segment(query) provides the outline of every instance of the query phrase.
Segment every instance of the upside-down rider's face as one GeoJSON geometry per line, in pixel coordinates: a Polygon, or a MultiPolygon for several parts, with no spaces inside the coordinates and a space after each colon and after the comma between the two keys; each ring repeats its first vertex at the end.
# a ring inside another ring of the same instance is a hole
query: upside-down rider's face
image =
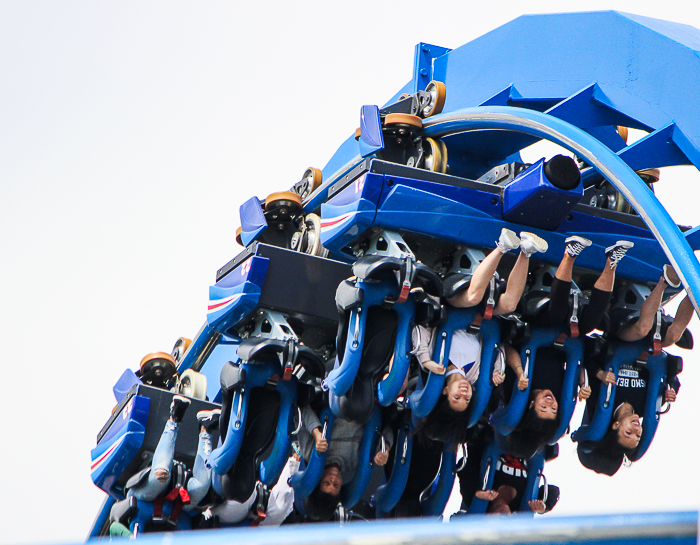
{"type": "Polygon", "coordinates": [[[335,496],[339,495],[342,485],[342,475],[338,466],[334,464],[326,467],[323,471],[319,485],[321,491],[335,496]]]}
{"type": "Polygon", "coordinates": [[[458,374],[456,374],[451,376],[455,377],[455,379],[450,381],[447,386],[444,387],[443,394],[447,396],[449,406],[456,412],[462,412],[466,410],[470,402],[472,395],[472,387],[468,380],[458,374]]]}
{"type": "Polygon", "coordinates": [[[640,442],[642,434],[642,426],[640,418],[638,415],[633,413],[633,414],[626,415],[619,420],[613,423],[613,429],[617,430],[618,443],[623,447],[629,449],[636,448],[640,442]]]}
{"type": "Polygon", "coordinates": [[[551,390],[546,389],[544,390],[536,390],[533,392],[534,396],[530,406],[534,409],[539,418],[550,420],[556,418],[558,410],[558,403],[551,390]]]}

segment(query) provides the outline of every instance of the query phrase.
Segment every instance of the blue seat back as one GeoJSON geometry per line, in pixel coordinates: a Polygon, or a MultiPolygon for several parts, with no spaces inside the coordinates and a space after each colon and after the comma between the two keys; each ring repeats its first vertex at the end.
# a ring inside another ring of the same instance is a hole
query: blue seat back
{"type": "MultiPolygon", "coordinates": [[[[495,439],[487,445],[482,456],[480,470],[480,485],[479,490],[488,490],[492,489],[498,458],[503,452],[497,445],[495,439]]],[[[475,497],[471,501],[468,511],[469,514],[485,514],[488,506],[488,501],[475,497]]]]}
{"type": "Polygon", "coordinates": [[[370,481],[374,465],[374,455],[381,430],[381,417],[379,407],[376,405],[370,417],[366,423],[360,447],[358,465],[354,476],[351,482],[344,486],[342,492],[342,502],[345,508],[350,509],[360,500],[366,489],[370,481]]]}
{"type": "Polygon", "coordinates": [[[543,474],[543,470],[545,461],[543,451],[538,451],[533,457],[527,460],[527,484],[521,500],[519,511],[524,514],[528,514],[534,517],[534,513],[529,505],[529,501],[538,499],[540,483],[540,480],[543,474]]]}
{"type": "Polygon", "coordinates": [[[630,461],[638,461],[645,454],[652,442],[656,432],[660,418],[660,414],[659,410],[663,397],[663,393],[667,385],[667,353],[648,357],[646,364],[649,374],[647,385],[647,392],[645,410],[643,421],[642,437],[639,444],[633,453],[629,457],[630,461]]]}
{"type": "Polygon", "coordinates": [[[448,501],[454,485],[455,475],[456,455],[451,443],[446,443],[442,454],[437,485],[431,495],[421,500],[421,508],[423,516],[428,517],[436,517],[442,514],[448,501]]]}
{"type": "Polygon", "coordinates": [[[231,469],[235,462],[241,447],[248,417],[249,393],[253,388],[265,386],[267,380],[275,374],[280,374],[281,370],[279,362],[268,362],[259,363],[242,363],[238,366],[245,371],[245,384],[239,389],[235,391],[231,399],[230,416],[228,421],[224,440],[213,451],[209,457],[209,463],[215,473],[223,475],[231,469]]]}
{"type": "MultiPolygon", "coordinates": [[[[294,489],[295,497],[302,498],[308,497],[316,487],[321,478],[326,463],[327,451],[323,453],[319,453],[314,446],[308,463],[305,469],[292,476],[290,483],[294,489]]],[[[334,415],[329,407],[325,407],[322,411],[320,417],[321,421],[324,422],[325,434],[326,439],[330,443],[334,419],[334,415]]]]}
{"type": "Polygon", "coordinates": [[[292,418],[296,412],[297,388],[297,377],[293,377],[289,381],[278,380],[275,390],[280,394],[281,400],[273,447],[268,457],[259,464],[259,480],[264,484],[271,487],[276,483],[288,459],[291,445],[291,432],[290,427],[292,418]]]}
{"type": "Polygon", "coordinates": [[[394,450],[394,462],[391,474],[387,483],[379,487],[375,493],[374,497],[378,510],[384,513],[391,511],[396,505],[400,499],[407,484],[410,466],[413,443],[413,438],[410,434],[411,430],[410,426],[407,425],[400,427],[394,450]]]}
{"type": "MultiPolygon", "coordinates": [[[[612,416],[615,409],[613,405],[617,384],[607,385],[597,382],[600,388],[597,405],[594,414],[589,416],[589,423],[580,427],[571,436],[572,440],[580,442],[585,441],[597,442],[603,439],[610,425],[612,416]]],[[[619,341],[615,343],[613,356],[605,365],[605,370],[613,372],[617,377],[622,364],[633,363],[641,353],[645,351],[647,343],[643,340],[632,343],[619,341]]]]}
{"type": "MultiPolygon", "coordinates": [[[[510,434],[520,422],[527,407],[532,381],[529,382],[528,387],[524,390],[518,390],[517,381],[514,385],[510,401],[507,406],[500,407],[490,418],[490,423],[499,434],[506,435],[510,434]]],[[[521,351],[522,364],[528,378],[532,377],[536,362],[536,355],[539,348],[552,345],[561,333],[568,330],[568,324],[565,328],[561,326],[534,329],[530,337],[523,345],[521,351]]]]}
{"type": "Polygon", "coordinates": [[[356,376],[361,363],[368,307],[375,305],[381,305],[385,297],[393,294],[396,290],[395,282],[386,281],[378,282],[368,282],[358,281],[357,286],[361,288],[364,294],[363,303],[350,311],[344,349],[342,359],[336,356],[334,368],[322,382],[322,387],[336,396],[342,396],[349,390],[356,376]]]}
{"type": "MultiPolygon", "coordinates": [[[[478,307],[464,308],[448,308],[448,319],[435,331],[436,339],[433,360],[447,368],[452,338],[454,331],[460,329],[465,329],[471,324],[478,313],[478,307]]],[[[417,388],[409,397],[409,405],[414,415],[419,418],[423,418],[431,412],[437,403],[444,387],[445,375],[440,375],[430,372],[424,384],[420,378],[417,388]]]]}
{"type": "Polygon", "coordinates": [[[556,444],[559,440],[567,431],[576,406],[577,398],[577,390],[578,378],[581,372],[584,352],[584,343],[581,337],[572,338],[568,336],[562,348],[566,355],[564,379],[562,389],[562,393],[558,402],[558,409],[560,417],[560,423],[552,438],[548,443],[552,445],[556,444]]]}
{"type": "Polygon", "coordinates": [[[388,376],[379,383],[377,389],[377,399],[381,405],[387,406],[394,402],[399,395],[407,375],[410,362],[412,323],[415,312],[415,304],[413,299],[410,295],[404,303],[397,303],[392,308],[398,313],[398,320],[394,354],[392,366],[388,376]]]}

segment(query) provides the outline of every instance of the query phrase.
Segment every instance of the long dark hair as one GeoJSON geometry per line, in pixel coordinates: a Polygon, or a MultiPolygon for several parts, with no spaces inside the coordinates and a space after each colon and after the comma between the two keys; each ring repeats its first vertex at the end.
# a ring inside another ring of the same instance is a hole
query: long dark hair
{"type": "Polygon", "coordinates": [[[412,433],[423,445],[427,445],[432,441],[437,441],[445,443],[451,441],[455,448],[462,443],[466,443],[469,437],[468,424],[469,419],[468,410],[458,412],[450,407],[448,397],[442,393],[435,407],[414,429],[412,433]]]}
{"type": "Polygon", "coordinates": [[[320,484],[314,490],[304,501],[304,508],[307,520],[311,522],[325,522],[331,520],[341,500],[340,494],[334,495],[320,490],[320,484]]]}
{"type": "Polygon", "coordinates": [[[612,476],[617,472],[623,463],[626,457],[630,457],[636,448],[626,448],[619,444],[618,430],[612,428],[612,425],[601,440],[596,443],[590,442],[582,442],[577,445],[577,453],[580,461],[583,466],[597,473],[612,476]]]}
{"type": "Polygon", "coordinates": [[[523,417],[517,427],[509,434],[505,436],[505,442],[504,449],[509,454],[518,458],[522,458],[529,459],[550,442],[559,426],[561,418],[559,411],[554,419],[544,419],[539,417],[534,407],[527,409],[523,417]]]}

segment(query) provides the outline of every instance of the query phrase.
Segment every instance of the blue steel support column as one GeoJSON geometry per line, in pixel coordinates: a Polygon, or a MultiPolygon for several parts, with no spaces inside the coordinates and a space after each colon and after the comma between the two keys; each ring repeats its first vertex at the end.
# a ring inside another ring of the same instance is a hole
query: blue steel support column
{"type": "Polygon", "coordinates": [[[577,127],[554,117],[532,110],[503,106],[469,108],[424,120],[424,135],[433,138],[455,133],[481,129],[505,129],[527,134],[551,141],[571,151],[593,166],[621,192],[639,214],[656,238],[687,289],[696,312],[700,316],[700,309],[697,298],[700,293],[700,265],[687,241],[663,206],[642,180],[619,156],[598,140],[577,127]]]}

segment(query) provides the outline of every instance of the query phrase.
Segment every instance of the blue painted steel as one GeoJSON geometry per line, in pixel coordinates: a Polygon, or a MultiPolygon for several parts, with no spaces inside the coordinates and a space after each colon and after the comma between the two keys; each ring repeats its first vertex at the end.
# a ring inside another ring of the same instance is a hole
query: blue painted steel
{"type": "Polygon", "coordinates": [[[268,379],[276,374],[281,375],[281,367],[279,362],[257,362],[249,364],[241,362],[240,366],[246,371],[244,388],[235,392],[231,402],[231,413],[225,438],[222,444],[212,451],[208,463],[216,474],[223,475],[229,471],[235,462],[241,447],[247,422],[250,397],[249,392],[256,387],[264,387],[268,379]],[[240,405],[240,418],[236,413],[240,405]]]}
{"type": "Polygon", "coordinates": [[[422,515],[425,517],[437,517],[441,516],[446,506],[453,489],[455,475],[456,453],[450,443],[446,443],[442,455],[437,486],[431,495],[423,501],[421,505],[422,515]]]}
{"type": "MultiPolygon", "coordinates": [[[[496,439],[489,443],[484,451],[480,464],[481,486],[480,490],[492,490],[493,486],[494,476],[498,459],[502,451],[497,445],[496,439]]],[[[474,497],[471,501],[468,511],[469,514],[482,514],[486,513],[489,501],[474,497]]]]}
{"type": "Polygon", "coordinates": [[[344,507],[348,509],[352,508],[361,498],[368,486],[371,478],[374,465],[374,457],[377,447],[378,441],[381,431],[381,416],[379,408],[375,405],[370,417],[366,423],[359,451],[358,464],[354,477],[348,484],[343,486],[342,492],[342,502],[344,507]]]}
{"type": "MultiPolygon", "coordinates": [[[[502,226],[517,231],[523,229],[520,224],[502,221],[500,194],[496,193],[393,176],[380,176],[368,174],[365,189],[371,183],[378,196],[376,209],[363,211],[363,222],[354,224],[350,214],[322,220],[332,225],[333,237],[324,235],[324,245],[337,256],[346,255],[341,252],[364,231],[374,226],[396,231],[412,232],[471,247],[490,247],[498,237],[502,226]]],[[[592,215],[574,209],[555,232],[537,229],[529,229],[549,241],[549,250],[537,258],[552,263],[558,263],[564,250],[564,239],[574,233],[593,240],[593,247],[577,257],[577,266],[594,270],[599,268],[604,256],[604,249],[622,238],[635,243],[635,248],[621,264],[620,274],[639,282],[656,281],[666,258],[661,247],[647,228],[621,223],[603,215],[592,215]]],[[[347,199],[355,199],[355,188],[344,189],[347,199]]]]}
{"type": "Polygon", "coordinates": [[[275,389],[280,395],[280,408],[274,442],[272,450],[268,457],[260,463],[259,474],[259,479],[262,483],[271,487],[276,483],[288,459],[291,446],[291,436],[290,423],[293,416],[296,412],[297,386],[298,386],[296,376],[287,381],[279,380],[275,389]]]}
{"type": "Polygon", "coordinates": [[[258,304],[270,260],[268,258],[253,255],[214,285],[210,287],[210,291],[207,318],[208,325],[213,329],[222,334],[226,334],[229,329],[234,326],[250,313],[258,304]]]}
{"type": "MultiPolygon", "coordinates": [[[[314,490],[321,478],[326,463],[327,451],[319,454],[314,445],[309,461],[305,469],[296,473],[291,477],[290,484],[294,489],[295,497],[302,498],[308,497],[314,490]]],[[[334,413],[327,407],[322,410],[320,416],[320,420],[324,423],[326,434],[326,439],[330,443],[334,419],[334,413]]]]}
{"type": "Polygon", "coordinates": [[[241,240],[246,247],[249,244],[261,233],[266,230],[268,225],[264,215],[260,201],[257,197],[253,197],[241,205],[239,210],[241,225],[241,240]]]}
{"type": "Polygon", "coordinates": [[[322,205],[321,242],[328,249],[337,249],[338,254],[372,224],[376,214],[376,205],[382,189],[382,177],[370,174],[366,174],[353,182],[322,205]]]}
{"type": "Polygon", "coordinates": [[[204,539],[212,545],[223,545],[233,543],[245,543],[251,545],[312,545],[328,543],[330,539],[341,545],[356,543],[387,542],[396,540],[397,536],[408,536],[414,545],[429,545],[439,542],[476,542],[488,545],[504,543],[522,543],[526,540],[544,544],[569,543],[563,536],[575,536],[577,543],[632,545],[672,542],[677,545],[694,545],[697,541],[698,511],[685,512],[599,515],[592,516],[546,517],[531,518],[519,516],[505,517],[484,516],[460,517],[447,524],[416,519],[388,520],[364,524],[345,525],[340,532],[337,523],[293,525],[285,525],[278,528],[249,528],[221,529],[214,531],[180,532],[150,535],[143,534],[138,538],[146,545],[160,544],[166,539],[176,545],[200,545],[204,539]]]}
{"type": "MultiPolygon", "coordinates": [[[[514,384],[510,401],[507,406],[502,406],[491,415],[489,422],[497,432],[503,435],[509,435],[520,422],[527,407],[532,384],[531,380],[525,390],[519,390],[517,384],[514,384]]],[[[568,332],[568,325],[562,328],[561,326],[535,329],[528,340],[522,346],[520,356],[528,378],[532,377],[536,362],[536,355],[539,348],[551,346],[562,332],[568,332]]],[[[569,384],[571,388],[578,369],[578,365],[582,359],[582,346],[580,340],[568,338],[564,344],[563,349],[566,353],[567,365],[564,384],[569,384]]],[[[573,412],[573,407],[568,406],[562,415],[562,421],[566,420],[567,426],[573,412]]],[[[563,398],[569,397],[567,391],[563,389],[563,398]]]]}
{"type": "MultiPolygon", "coordinates": [[[[436,341],[432,360],[446,368],[448,367],[450,350],[453,332],[458,329],[464,329],[469,326],[479,312],[478,306],[465,309],[448,309],[448,319],[436,332],[436,341]]],[[[409,405],[415,417],[424,418],[429,414],[437,403],[444,387],[445,374],[440,375],[430,372],[424,385],[420,376],[417,388],[409,397],[409,405]]],[[[492,347],[490,341],[488,347],[492,347]]]]}
{"type": "Polygon", "coordinates": [[[88,540],[90,539],[99,537],[99,533],[108,520],[110,513],[112,507],[116,501],[112,496],[106,496],[98,513],[94,521],[88,536],[88,540]]]}
{"type": "Polygon", "coordinates": [[[142,383],[131,369],[126,369],[124,372],[115,384],[113,388],[114,396],[118,404],[126,396],[133,386],[142,383]]]}
{"type": "Polygon", "coordinates": [[[564,379],[562,389],[562,393],[558,402],[558,409],[560,416],[560,423],[552,439],[549,444],[554,445],[566,434],[575,409],[578,396],[578,385],[581,372],[583,368],[584,346],[584,340],[580,337],[575,338],[567,338],[564,345],[563,349],[566,355],[564,379]]]}
{"type": "Polygon", "coordinates": [[[531,458],[526,461],[527,469],[527,484],[521,501],[520,512],[534,517],[534,513],[529,506],[529,501],[538,499],[540,480],[545,463],[544,455],[541,450],[531,458]]]}
{"type": "Polygon", "coordinates": [[[545,159],[541,159],[505,186],[503,194],[503,218],[508,221],[542,229],[556,229],[583,196],[583,188],[580,181],[576,188],[568,191],[557,188],[548,180],[544,172],[545,159]]]}
{"type": "Polygon", "coordinates": [[[389,375],[377,385],[377,399],[382,406],[388,406],[396,400],[400,393],[409,370],[412,346],[411,342],[412,322],[415,311],[415,303],[412,295],[403,303],[395,303],[392,308],[397,312],[398,317],[397,330],[393,360],[389,375]]]}
{"type": "Polygon", "coordinates": [[[384,144],[379,108],[375,105],[366,105],[361,107],[360,126],[361,133],[359,141],[360,153],[362,157],[366,157],[384,149],[384,144]]]}
{"type": "Polygon", "coordinates": [[[377,488],[374,497],[377,508],[381,513],[387,513],[393,509],[400,499],[406,486],[409,474],[413,444],[413,438],[411,435],[411,428],[408,426],[402,426],[399,430],[394,449],[394,461],[391,474],[387,483],[377,488]]]}
{"type": "Polygon", "coordinates": [[[449,53],[451,49],[446,48],[425,43],[420,43],[415,46],[414,62],[413,93],[424,90],[428,84],[433,79],[433,67],[435,59],[449,53]]]}
{"type": "Polygon", "coordinates": [[[654,356],[649,356],[646,364],[649,374],[643,424],[642,436],[638,445],[635,450],[628,458],[632,461],[638,461],[645,454],[654,438],[660,418],[659,410],[667,384],[666,372],[667,368],[666,361],[666,354],[664,353],[654,356]]]}
{"type": "MultiPolygon", "coordinates": [[[[587,133],[575,126],[536,111],[507,107],[487,107],[462,110],[451,115],[442,115],[424,122],[424,136],[435,137],[455,132],[485,128],[510,129],[550,140],[573,152],[594,167],[621,192],[643,219],[661,246],[666,256],[681,278],[696,311],[700,312],[694,293],[700,294],[700,266],[684,236],[650,189],[620,157],[587,133]]],[[[617,274],[627,275],[629,262],[622,261],[617,274]]]]}
{"type": "MultiPolygon", "coordinates": [[[[369,308],[373,306],[382,305],[386,297],[393,296],[395,300],[400,292],[396,282],[387,280],[379,283],[367,281],[358,281],[357,285],[364,293],[364,300],[362,305],[351,311],[344,353],[341,360],[337,355],[334,368],[322,382],[323,390],[330,390],[334,396],[343,396],[351,387],[361,363],[366,324],[369,308]]],[[[341,416],[337,412],[335,416],[341,416]]]]}
{"type": "Polygon", "coordinates": [[[112,496],[120,500],[124,498],[123,492],[114,487],[116,481],[125,470],[141,447],[143,443],[150,405],[150,399],[142,396],[134,396],[123,408],[119,417],[117,417],[95,448],[91,452],[91,476],[94,483],[100,488],[112,496]]]}

